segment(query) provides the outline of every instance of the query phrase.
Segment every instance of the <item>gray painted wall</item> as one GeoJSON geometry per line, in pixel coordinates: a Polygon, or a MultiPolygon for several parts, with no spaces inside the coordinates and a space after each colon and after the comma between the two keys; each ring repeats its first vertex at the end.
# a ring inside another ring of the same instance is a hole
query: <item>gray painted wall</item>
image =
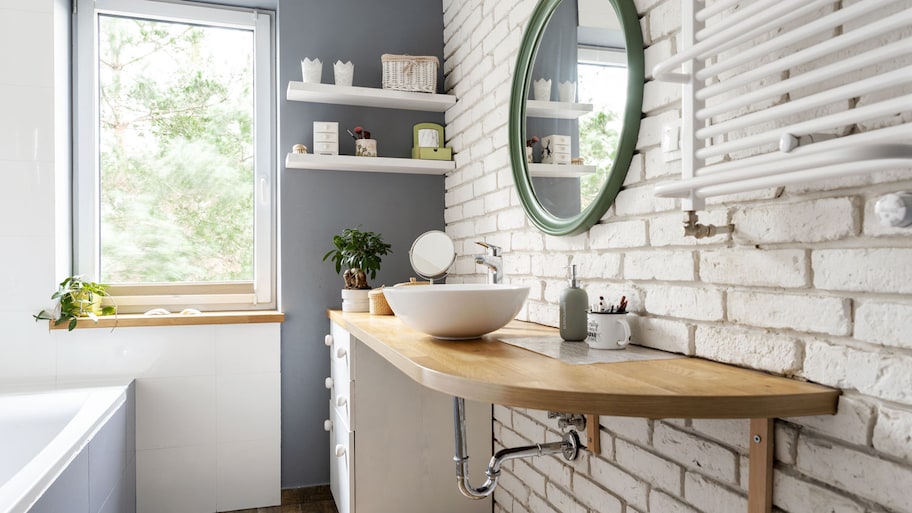
{"type": "MultiPolygon", "coordinates": [[[[284,100],[288,80],[301,80],[300,60],[306,57],[323,60],[323,83],[332,83],[332,63],[338,59],[355,64],[354,86],[381,87],[381,53],[435,55],[442,61],[442,3],[438,0],[386,0],[382,2],[278,0],[279,73],[279,125],[281,184],[282,304],[287,319],[282,328],[282,484],[283,488],[324,484],[329,480],[329,435],[323,431],[323,420],[328,417],[328,392],[322,383],[329,374],[329,353],[322,340],[328,329],[327,308],[339,308],[342,282],[331,264],[320,260],[331,247],[331,237],[348,226],[379,232],[393,247],[372,285],[393,284],[414,275],[408,262],[408,251],[414,238],[428,229],[444,229],[444,177],[332,171],[285,170],[284,155],[297,142],[312,147],[312,121],[338,121],[340,125],[340,154],[353,154],[354,142],[343,130],[360,124],[378,140],[379,156],[409,157],[412,143],[412,125],[421,122],[445,123],[442,114],[291,102],[284,100]]],[[[442,74],[438,78],[438,92],[442,86],[442,74]]]]}

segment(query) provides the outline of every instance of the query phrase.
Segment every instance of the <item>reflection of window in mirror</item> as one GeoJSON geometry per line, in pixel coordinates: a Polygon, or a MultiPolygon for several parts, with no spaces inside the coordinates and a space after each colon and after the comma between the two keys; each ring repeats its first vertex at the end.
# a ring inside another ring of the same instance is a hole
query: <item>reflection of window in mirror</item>
{"type": "Polygon", "coordinates": [[[593,104],[593,110],[579,118],[580,142],[580,155],[585,158],[585,164],[596,166],[596,172],[581,179],[580,187],[581,203],[584,208],[594,199],[607,178],[616,155],[619,138],[623,126],[627,89],[627,60],[624,35],[610,3],[600,0],[578,0],[578,44],[577,48],[578,102],[593,104]]]}

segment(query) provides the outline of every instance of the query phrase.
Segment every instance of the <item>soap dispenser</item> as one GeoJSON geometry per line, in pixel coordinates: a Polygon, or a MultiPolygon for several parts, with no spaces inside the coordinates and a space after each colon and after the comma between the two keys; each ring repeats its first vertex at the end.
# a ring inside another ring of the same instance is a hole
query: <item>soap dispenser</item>
{"type": "Polygon", "coordinates": [[[576,271],[576,264],[569,266],[570,274],[569,287],[563,290],[560,297],[560,336],[565,341],[584,341],[587,336],[587,318],[588,296],[586,292],[578,286],[576,271]]]}

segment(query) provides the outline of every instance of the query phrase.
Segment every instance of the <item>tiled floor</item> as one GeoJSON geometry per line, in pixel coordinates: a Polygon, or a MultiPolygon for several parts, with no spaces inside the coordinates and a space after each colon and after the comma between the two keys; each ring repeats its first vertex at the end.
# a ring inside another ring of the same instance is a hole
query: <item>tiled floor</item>
{"type": "Polygon", "coordinates": [[[338,513],[328,486],[312,487],[282,490],[281,506],[240,510],[229,513],[338,513]]]}

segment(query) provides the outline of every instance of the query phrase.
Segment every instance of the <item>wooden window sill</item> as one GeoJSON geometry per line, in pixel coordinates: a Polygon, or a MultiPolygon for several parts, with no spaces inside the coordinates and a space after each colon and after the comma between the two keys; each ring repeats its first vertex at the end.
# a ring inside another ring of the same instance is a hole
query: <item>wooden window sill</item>
{"type": "MultiPolygon", "coordinates": [[[[97,323],[88,318],[80,318],[75,329],[102,328],[142,327],[161,326],[182,326],[205,325],[235,324],[276,323],[284,322],[285,317],[284,313],[276,311],[227,311],[223,312],[206,312],[196,315],[169,314],[165,315],[125,314],[99,317],[97,323]]],[[[48,321],[51,330],[67,330],[67,322],[55,326],[52,321],[48,321]]]]}

